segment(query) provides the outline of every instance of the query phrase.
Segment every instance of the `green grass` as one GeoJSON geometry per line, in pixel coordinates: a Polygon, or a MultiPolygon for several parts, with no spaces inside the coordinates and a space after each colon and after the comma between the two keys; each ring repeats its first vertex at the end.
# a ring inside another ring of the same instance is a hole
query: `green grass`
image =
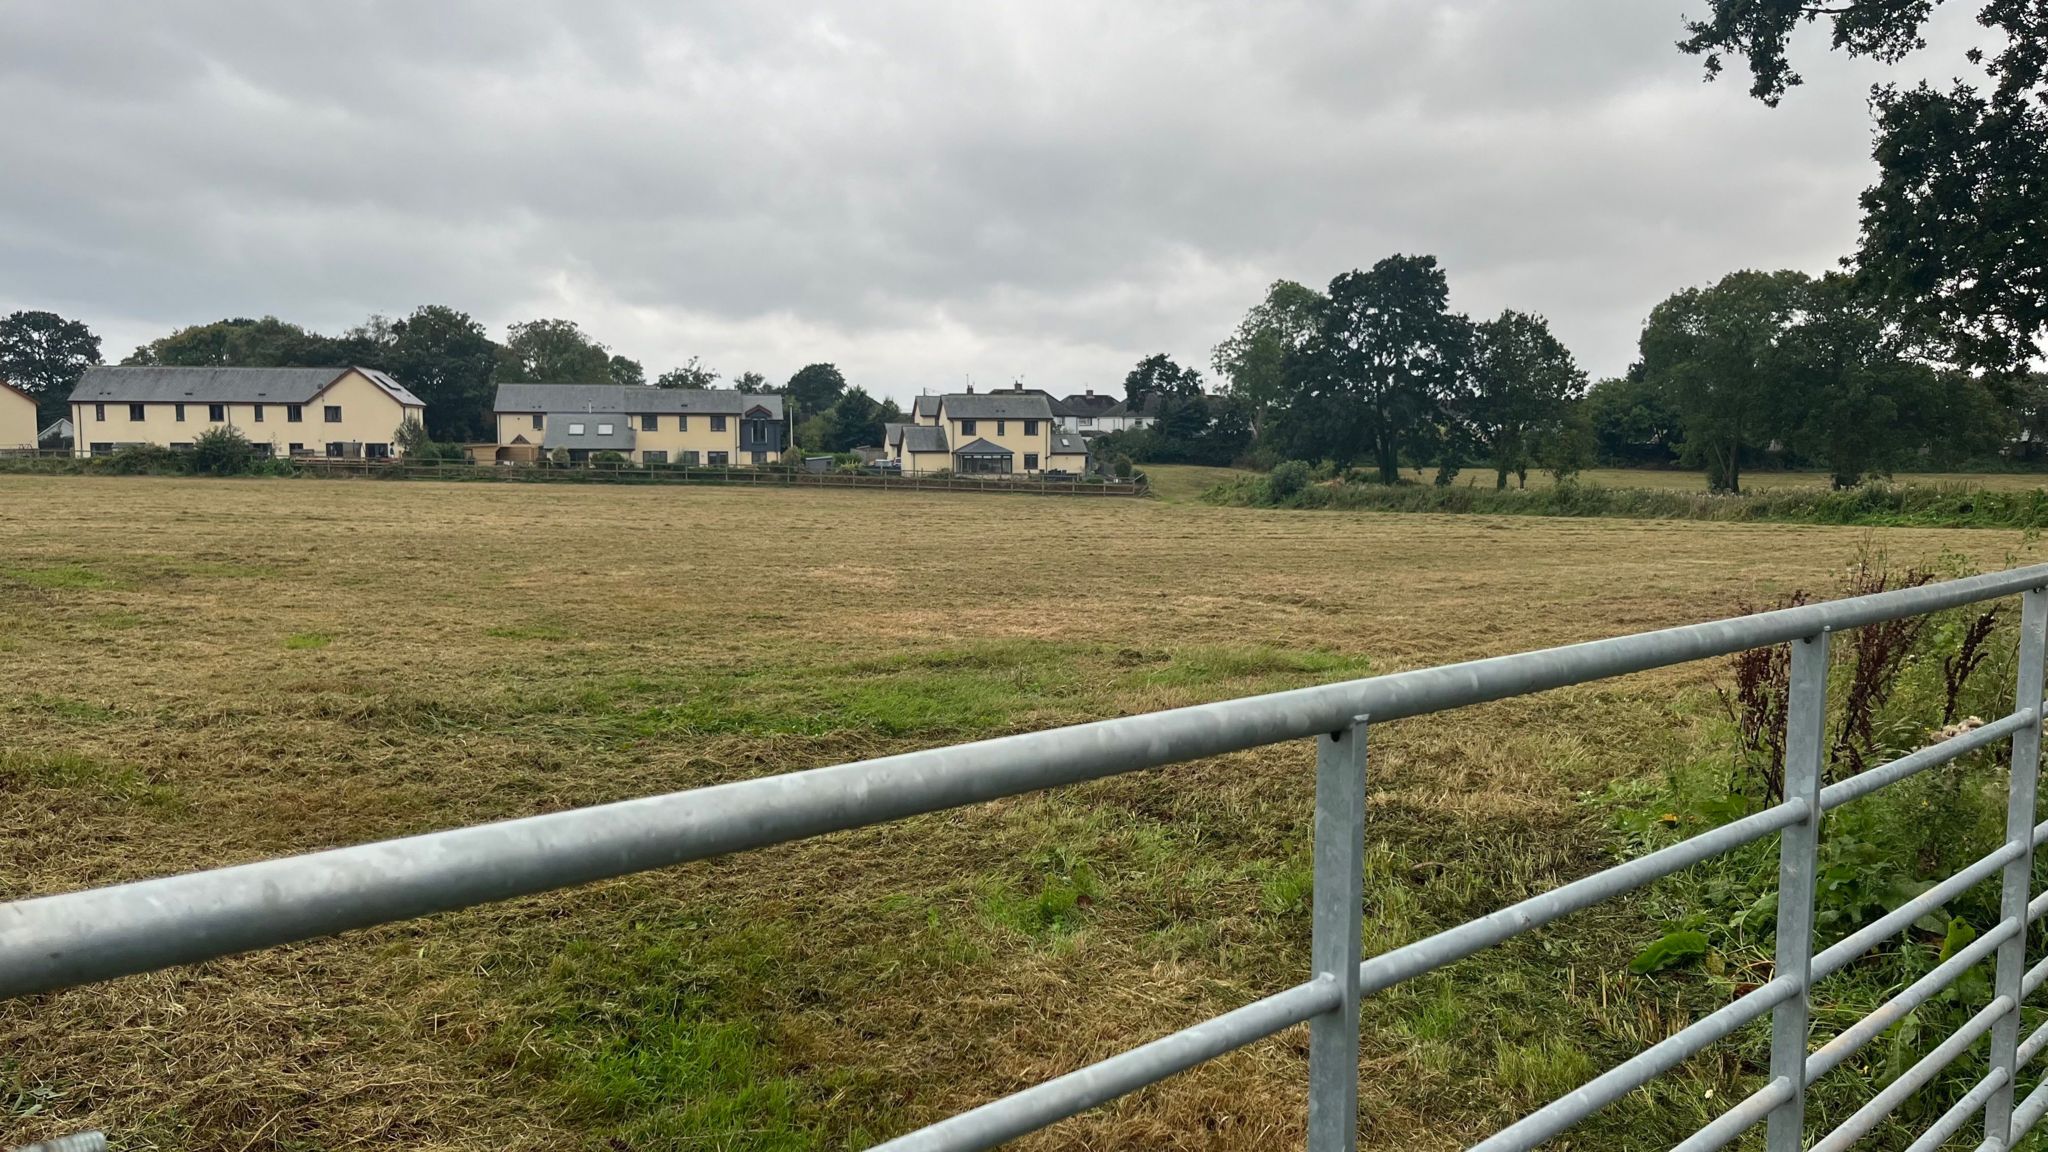
{"type": "Polygon", "coordinates": [[[111,577],[81,564],[68,563],[47,566],[0,568],[0,576],[41,590],[101,589],[115,587],[119,582],[111,577]]]}

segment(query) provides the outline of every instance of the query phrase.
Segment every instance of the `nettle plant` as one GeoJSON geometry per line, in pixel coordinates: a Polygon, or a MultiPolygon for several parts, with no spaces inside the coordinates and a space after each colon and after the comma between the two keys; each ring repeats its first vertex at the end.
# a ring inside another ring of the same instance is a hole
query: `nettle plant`
{"type": "MultiPolygon", "coordinates": [[[[1831,642],[1824,784],[1845,779],[2011,711],[2018,613],[2012,605],[1974,606],[1845,631],[1831,642]]],[[[1815,915],[1820,944],[1835,940],[1886,913],[1977,858],[2002,839],[2010,748],[2001,741],[1826,814],[1823,822],[1815,915]]],[[[1790,648],[1782,646],[1740,653],[1729,660],[1729,683],[1717,691],[1731,733],[1717,725],[1710,752],[1674,780],[1680,800],[1659,802],[1660,814],[1643,814],[1635,823],[1688,835],[1776,803],[1783,798],[1790,648]]],[[[1635,958],[1636,974],[1684,967],[1696,956],[1709,962],[1768,963],[1776,909],[1776,841],[1772,837],[1689,872],[1665,934],[1635,958]]],[[[1986,883],[1921,921],[1899,948],[1868,957],[1856,966],[1879,986],[1923,973],[1997,919],[1997,891],[1986,883]]],[[[1882,551],[1865,548],[1826,597],[1863,595],[1972,574],[1969,562],[1950,555],[1927,567],[1895,568],[1882,551]]],[[[1801,590],[1763,607],[1791,607],[1813,599],[1801,590]]]]}

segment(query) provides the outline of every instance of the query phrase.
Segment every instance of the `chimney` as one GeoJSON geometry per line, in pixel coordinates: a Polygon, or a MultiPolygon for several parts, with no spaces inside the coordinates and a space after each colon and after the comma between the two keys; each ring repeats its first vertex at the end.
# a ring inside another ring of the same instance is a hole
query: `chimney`
{"type": "Polygon", "coordinates": [[[1092,388],[1085,389],[1085,395],[1091,397],[1094,395],[1092,388]]]}
{"type": "Polygon", "coordinates": [[[974,386],[969,382],[966,386],[966,390],[967,394],[974,394],[974,386]]]}

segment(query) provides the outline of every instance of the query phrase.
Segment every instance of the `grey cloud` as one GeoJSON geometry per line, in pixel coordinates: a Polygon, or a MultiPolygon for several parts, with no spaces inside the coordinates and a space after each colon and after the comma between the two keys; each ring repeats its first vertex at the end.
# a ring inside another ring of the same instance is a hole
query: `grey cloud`
{"type": "Polygon", "coordinates": [[[1396,251],[1435,251],[1449,266],[1457,305],[1483,315],[1510,306],[1546,313],[1594,371],[1623,368],[1642,317],[1665,293],[1745,265],[1823,268],[1854,241],[1854,195],[1869,178],[1863,88],[1881,72],[1807,50],[1808,86],[1774,112],[1749,102],[1737,77],[1710,87],[1676,50],[1682,5],[1641,0],[1408,2],[863,4],[163,3],[141,6],[0,0],[0,105],[28,111],[0,123],[0,306],[47,306],[94,322],[114,354],[175,325],[267,311],[329,330],[425,302],[453,303],[497,327],[532,315],[564,314],[656,371],[698,353],[718,367],[786,373],[810,358],[836,359],[856,381],[897,396],[974,377],[1109,388],[1138,356],[1163,349],[1196,363],[1274,277],[1318,282],[1396,251]]]}

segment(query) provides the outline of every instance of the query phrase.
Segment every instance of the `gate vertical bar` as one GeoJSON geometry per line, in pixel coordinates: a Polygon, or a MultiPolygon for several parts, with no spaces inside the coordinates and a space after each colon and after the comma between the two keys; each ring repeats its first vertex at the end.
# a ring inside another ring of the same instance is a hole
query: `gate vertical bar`
{"type": "Polygon", "coordinates": [[[1357,1149],[1359,1053],[1359,973],[1362,957],[1364,826],[1366,783],[1366,717],[1358,717],[1346,728],[1318,737],[1316,802],[1313,835],[1313,919],[1312,964],[1315,976],[1336,979],[1344,992],[1337,1007],[1310,1020],[1308,1152],[1353,1152],[1357,1149]]]}
{"type": "Polygon", "coordinates": [[[1783,778],[1785,799],[1805,802],[1806,818],[1781,832],[1775,977],[1794,977],[1800,985],[1799,994],[1779,1004],[1772,1013],[1770,1078],[1787,1080],[1793,1095],[1768,1115],[1767,1152],[1800,1152],[1804,1147],[1805,1062],[1807,1057],[1811,991],[1809,987],[1820,818],[1821,763],[1826,710],[1829,633],[1825,631],[1791,642],[1783,778]]]}
{"type": "Polygon", "coordinates": [[[2041,728],[2038,717],[2043,697],[2044,654],[2048,654],[2048,590],[2037,588],[2023,593],[2015,710],[2035,710],[2038,720],[2013,733],[2006,841],[2027,847],[2003,871],[2001,919],[2017,923],[2019,929],[2001,945],[1997,953],[1994,996],[2011,996],[2014,1010],[2001,1017],[1993,1027],[1988,1069],[2003,1069],[2007,1076],[1984,1106],[1984,1137],[2003,1148],[2010,1142],[2024,971],[2032,858],[2031,845],[2035,816],[2041,728]]]}

